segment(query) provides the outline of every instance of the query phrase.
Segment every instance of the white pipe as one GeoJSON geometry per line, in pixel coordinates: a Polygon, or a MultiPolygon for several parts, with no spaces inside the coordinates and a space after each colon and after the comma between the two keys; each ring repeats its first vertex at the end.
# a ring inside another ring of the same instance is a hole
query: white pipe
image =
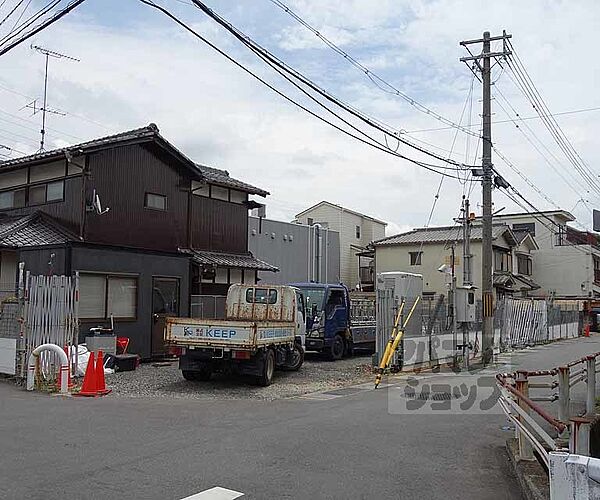
{"type": "Polygon", "coordinates": [[[61,383],[60,394],[68,394],[68,359],[66,354],[62,348],[55,344],[42,344],[34,349],[29,357],[27,377],[27,390],[31,392],[34,388],[34,383],[36,363],[36,359],[40,354],[41,352],[46,350],[55,352],[58,356],[60,360],[60,371],[61,383]]]}

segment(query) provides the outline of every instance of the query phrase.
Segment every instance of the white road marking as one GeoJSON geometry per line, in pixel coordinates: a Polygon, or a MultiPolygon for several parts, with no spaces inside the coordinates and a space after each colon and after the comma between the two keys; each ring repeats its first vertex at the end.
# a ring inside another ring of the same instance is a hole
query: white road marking
{"type": "Polygon", "coordinates": [[[187,497],[180,500],[233,500],[245,495],[243,493],[228,489],[220,487],[214,487],[209,489],[187,497]]]}

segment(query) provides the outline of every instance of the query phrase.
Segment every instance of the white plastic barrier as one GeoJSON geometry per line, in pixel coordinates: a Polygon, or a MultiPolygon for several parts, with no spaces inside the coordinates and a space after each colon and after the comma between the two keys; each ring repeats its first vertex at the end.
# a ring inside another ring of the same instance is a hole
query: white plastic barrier
{"type": "Polygon", "coordinates": [[[600,499],[600,459],[584,456],[571,454],[564,452],[550,452],[549,457],[550,500],[596,500],[600,499]]]}
{"type": "Polygon", "coordinates": [[[55,344],[42,344],[33,350],[29,358],[27,376],[27,390],[30,391],[34,390],[36,359],[43,351],[47,350],[55,352],[58,356],[60,360],[60,377],[61,383],[60,394],[68,394],[69,376],[69,363],[67,355],[61,347],[55,344]]]}

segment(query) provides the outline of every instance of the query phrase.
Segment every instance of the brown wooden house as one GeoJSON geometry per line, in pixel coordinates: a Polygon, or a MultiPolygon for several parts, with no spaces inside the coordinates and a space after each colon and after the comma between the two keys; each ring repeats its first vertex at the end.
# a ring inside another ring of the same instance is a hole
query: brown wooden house
{"type": "Polygon", "coordinates": [[[155,124],[76,145],[10,160],[0,163],[0,288],[8,293],[14,291],[18,261],[25,262],[26,269],[35,274],[80,274],[82,337],[91,326],[105,323],[113,316],[117,333],[131,338],[131,352],[140,353],[145,359],[163,353],[161,318],[169,314],[183,316],[189,315],[191,302],[199,297],[225,295],[230,284],[240,282],[255,283],[257,270],[276,270],[273,266],[254,258],[248,251],[248,209],[256,205],[248,195],[267,196],[268,192],[233,178],[225,171],[196,164],[161,136],[155,124]]]}

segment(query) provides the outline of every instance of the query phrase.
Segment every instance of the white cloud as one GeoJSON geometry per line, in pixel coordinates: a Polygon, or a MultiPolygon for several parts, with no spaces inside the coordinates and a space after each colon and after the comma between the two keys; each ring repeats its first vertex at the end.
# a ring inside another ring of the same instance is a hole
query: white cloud
{"type": "MultiPolygon", "coordinates": [[[[68,117],[49,116],[49,145],[57,146],[155,122],[165,137],[195,160],[229,170],[232,175],[270,190],[269,216],[289,220],[301,209],[325,198],[390,222],[387,233],[426,224],[440,177],[347,138],[287,103],[189,35],[165,20],[158,25],[139,22],[126,28],[108,28],[95,24],[90,18],[73,15],[38,37],[37,42],[81,59],[80,63],[51,60],[49,106],[70,111],[68,117]],[[74,116],[85,116],[106,126],[108,130],[74,116]]],[[[457,60],[463,53],[458,40],[477,37],[488,27],[494,34],[505,28],[513,34],[516,47],[552,110],[560,111],[597,105],[595,83],[600,75],[600,61],[588,55],[600,15],[596,2],[488,2],[475,9],[472,1],[377,2],[377,8],[369,1],[297,1],[291,3],[295,10],[402,89],[445,116],[458,120],[470,81],[470,71],[457,60]]],[[[317,38],[293,24],[286,16],[278,34],[252,31],[258,40],[277,39],[293,62],[339,96],[397,128],[411,130],[445,126],[396,97],[380,92],[367,78],[321,45],[317,38]]],[[[494,126],[494,141],[534,183],[569,210],[578,199],[510,123],[494,126]]],[[[20,109],[29,99],[0,89],[0,109],[30,121],[25,121],[0,113],[0,141],[25,152],[37,149],[39,120],[20,109]]],[[[0,84],[34,97],[41,94],[43,58],[24,46],[1,58],[0,84]]],[[[594,167],[598,113],[559,116],[560,123],[584,158],[594,167]]],[[[213,40],[272,81],[281,82],[194,10],[189,16],[213,40]]],[[[455,180],[444,181],[432,223],[448,224],[457,213],[463,189],[455,180]]],[[[454,130],[420,133],[413,136],[446,151],[452,147],[454,130]]],[[[532,114],[505,74],[497,84],[524,116],[532,114]]],[[[497,159],[495,163],[519,189],[542,208],[551,208],[497,159]]],[[[467,138],[460,133],[453,152],[464,159],[467,138]]],[[[560,168],[580,189],[581,182],[564,159],[560,168]]],[[[528,122],[547,145],[552,144],[546,132],[534,120],[528,122]]],[[[476,81],[473,120],[478,123],[480,86],[476,81]]],[[[250,24],[260,26],[251,6],[235,7],[245,11],[250,24]]],[[[505,119],[500,108],[494,103],[495,119],[505,119]]],[[[591,219],[581,203],[576,215],[591,219]]],[[[472,206],[477,210],[478,186],[472,195],[472,206]]],[[[497,207],[510,204],[497,196],[497,207]]],[[[413,155],[412,151],[401,146],[400,152],[413,155]]],[[[228,12],[223,4],[215,10],[228,12]]],[[[473,157],[475,143],[469,144],[473,157]]]]}

